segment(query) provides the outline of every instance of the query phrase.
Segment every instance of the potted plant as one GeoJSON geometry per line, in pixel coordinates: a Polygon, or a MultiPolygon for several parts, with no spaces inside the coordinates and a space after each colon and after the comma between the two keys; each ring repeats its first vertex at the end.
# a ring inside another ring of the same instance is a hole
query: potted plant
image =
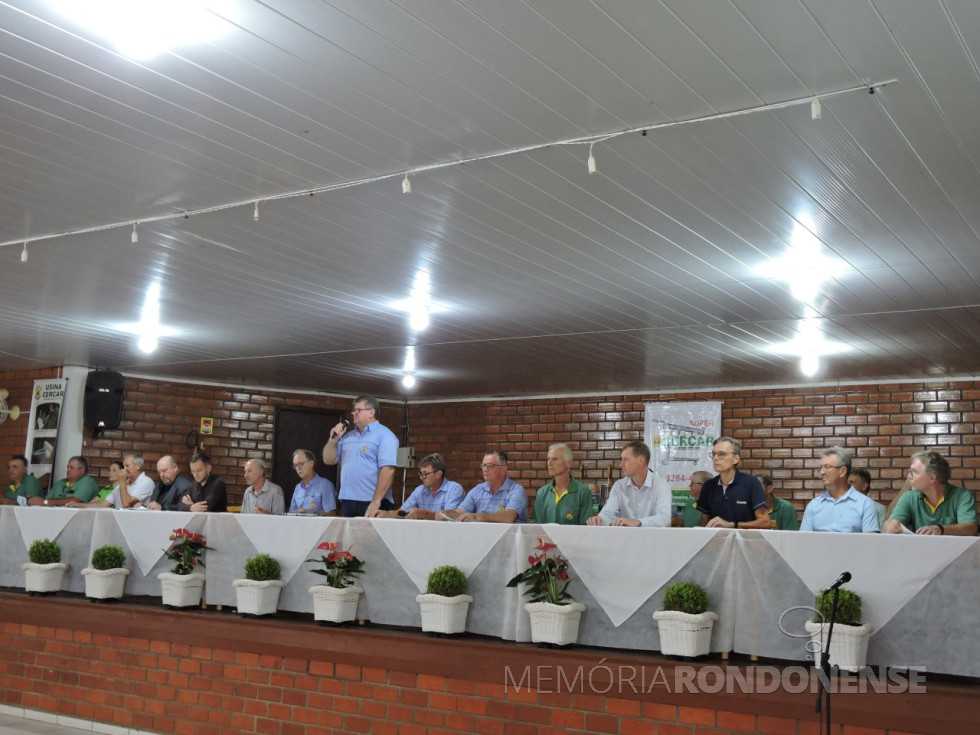
{"type": "Polygon", "coordinates": [[[122,548],[116,545],[105,545],[96,549],[92,555],[90,565],[81,571],[85,579],[86,597],[103,600],[122,598],[126,578],[131,572],[125,568],[126,556],[122,548]]]}
{"type": "Polygon", "coordinates": [[[245,578],[232,581],[236,591],[238,611],[240,615],[253,615],[257,616],[274,614],[277,609],[280,592],[284,584],[280,579],[281,568],[279,562],[268,554],[259,554],[248,559],[245,564],[245,578]]]}
{"type": "Polygon", "coordinates": [[[205,578],[204,574],[194,571],[199,567],[204,568],[203,553],[211,548],[206,545],[206,539],[202,534],[194,533],[182,528],[175,529],[170,537],[171,544],[165,551],[166,557],[175,562],[173,572],[165,572],[157,575],[161,581],[164,605],[175,607],[188,607],[200,605],[205,578]]]}
{"type": "Polygon", "coordinates": [[[314,573],[327,577],[327,584],[310,586],[309,591],[314,597],[314,616],[317,621],[336,623],[341,623],[354,620],[359,596],[363,593],[363,589],[355,585],[354,577],[363,572],[364,562],[356,557],[348,550],[341,550],[339,542],[323,542],[316,548],[326,552],[321,558],[306,560],[310,562],[323,564],[323,569],[313,569],[314,573]]]}
{"type": "Polygon", "coordinates": [[[32,595],[39,593],[51,594],[60,590],[67,565],[60,562],[61,556],[61,547],[55,541],[45,539],[34,541],[28,551],[29,561],[23,564],[21,568],[25,571],[25,590],[32,595]]]}
{"type": "Polygon", "coordinates": [[[447,635],[465,632],[466,617],[469,605],[473,600],[472,596],[465,594],[467,586],[467,577],[457,566],[445,565],[433,569],[428,576],[426,593],[418,595],[416,599],[420,606],[423,631],[447,635]]]}
{"type": "Polygon", "coordinates": [[[530,616],[532,642],[560,646],[569,645],[577,641],[579,626],[582,614],[586,609],[583,604],[575,601],[567,591],[569,580],[568,561],[556,551],[557,546],[540,538],[536,549],[539,553],[528,558],[530,566],[507,583],[507,588],[525,584],[524,594],[532,599],[524,605],[530,616]]]}
{"type": "MultiPolygon", "coordinates": [[[[841,670],[858,671],[866,665],[868,641],[872,631],[871,627],[861,624],[862,608],[862,600],[859,595],[846,589],[840,589],[838,604],[829,652],[829,659],[831,666],[838,666],[841,670]]],[[[818,652],[823,650],[833,602],[833,591],[825,591],[816,597],[815,608],[816,618],[805,623],[806,632],[810,633],[813,651],[818,652]]]]}
{"type": "Polygon", "coordinates": [[[717,614],[708,610],[709,595],[703,587],[691,582],[679,582],[664,589],[663,609],[653,613],[653,618],[658,624],[662,654],[689,657],[703,656],[709,653],[710,641],[714,623],[718,618],[717,614]]]}

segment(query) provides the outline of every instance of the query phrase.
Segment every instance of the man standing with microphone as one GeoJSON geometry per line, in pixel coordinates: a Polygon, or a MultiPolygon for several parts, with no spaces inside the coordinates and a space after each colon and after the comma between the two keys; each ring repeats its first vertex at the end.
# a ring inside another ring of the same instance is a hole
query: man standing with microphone
{"type": "Polygon", "coordinates": [[[391,488],[397,462],[398,438],[377,420],[381,408],[374,397],[360,396],[354,399],[352,411],[353,428],[349,429],[349,422],[341,421],[331,430],[329,438],[323,449],[323,462],[328,465],[340,464],[340,498],[343,517],[371,515],[378,510],[392,510],[394,506],[391,488]]]}

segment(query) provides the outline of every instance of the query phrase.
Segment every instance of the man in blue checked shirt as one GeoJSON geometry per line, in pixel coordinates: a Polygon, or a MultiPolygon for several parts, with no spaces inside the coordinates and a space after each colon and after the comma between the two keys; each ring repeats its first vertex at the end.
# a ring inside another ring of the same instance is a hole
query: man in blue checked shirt
{"type": "Polygon", "coordinates": [[[417,487],[398,511],[376,511],[373,517],[381,517],[435,520],[440,511],[455,509],[464,498],[464,490],[459,483],[445,478],[446,464],[440,453],[433,453],[423,458],[420,463],[418,475],[423,484],[417,487]]]}

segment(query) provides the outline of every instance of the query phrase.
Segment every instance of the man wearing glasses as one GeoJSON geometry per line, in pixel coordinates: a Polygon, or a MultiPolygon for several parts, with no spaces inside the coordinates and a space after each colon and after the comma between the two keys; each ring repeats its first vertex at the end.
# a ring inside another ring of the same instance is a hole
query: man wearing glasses
{"type": "Polygon", "coordinates": [[[305,449],[299,449],[294,452],[292,457],[293,467],[300,479],[293,492],[289,513],[299,514],[304,513],[326,516],[336,516],[336,491],[332,482],[316,473],[315,468],[315,456],[312,451],[305,449]]]}
{"type": "Polygon", "coordinates": [[[851,486],[848,480],[851,469],[851,453],[837,445],[822,451],[819,473],[827,491],[807,503],[800,528],[803,531],[858,533],[876,533],[880,531],[877,513],[872,500],[851,486]]]}
{"type": "Polygon", "coordinates": [[[764,491],[758,478],[738,470],[737,466],[741,458],[741,443],[732,437],[720,437],[713,442],[712,458],[714,470],[719,474],[704,483],[695,507],[704,515],[700,524],[709,527],[771,529],[772,525],[767,508],[764,491]]]}
{"type": "Polygon", "coordinates": [[[423,484],[417,487],[398,511],[391,510],[387,511],[379,510],[374,512],[373,517],[385,517],[429,520],[436,520],[438,512],[456,509],[464,497],[464,490],[459,483],[445,478],[446,463],[439,453],[433,453],[423,458],[420,463],[418,475],[423,484]]]}
{"type": "Polygon", "coordinates": [[[328,440],[323,449],[323,462],[328,465],[340,464],[340,499],[343,516],[348,517],[371,515],[378,510],[390,510],[394,508],[391,487],[397,462],[398,439],[389,429],[381,424],[377,418],[380,413],[378,401],[373,397],[359,396],[353,402],[352,416],[354,428],[348,432],[345,422],[341,421],[332,429],[328,440]]]}
{"type": "Polygon", "coordinates": [[[507,461],[507,453],[497,450],[489,450],[483,458],[481,467],[483,474],[484,482],[473,487],[458,507],[458,512],[446,511],[444,515],[457,521],[470,522],[475,521],[505,523],[526,522],[527,493],[523,487],[508,476],[507,461]]]}

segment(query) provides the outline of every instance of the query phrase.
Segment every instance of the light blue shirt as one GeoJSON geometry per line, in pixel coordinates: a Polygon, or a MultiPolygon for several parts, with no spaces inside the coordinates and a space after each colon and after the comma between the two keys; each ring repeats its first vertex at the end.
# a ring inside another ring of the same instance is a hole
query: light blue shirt
{"type": "Polygon", "coordinates": [[[323,513],[336,511],[336,492],[334,483],[315,473],[307,486],[301,480],[294,489],[289,512],[294,512],[300,510],[316,513],[323,513]]]}
{"type": "Polygon", "coordinates": [[[810,501],[806,507],[800,527],[800,531],[841,532],[845,533],[880,532],[877,510],[872,500],[852,487],[838,500],[834,500],[828,491],[810,501]]]}
{"type": "Polygon", "coordinates": [[[527,522],[527,495],[525,489],[512,479],[508,477],[496,493],[491,493],[488,483],[484,482],[472,488],[458,507],[462,512],[481,513],[494,513],[509,509],[517,512],[518,516],[516,522],[522,523],[527,522]]]}
{"type": "MultiPolygon", "coordinates": [[[[351,430],[340,439],[337,450],[340,464],[340,499],[367,502],[373,501],[381,468],[388,466],[395,467],[397,463],[398,440],[394,433],[375,420],[366,426],[362,432],[356,429],[351,430]]],[[[388,487],[385,497],[393,503],[392,488],[388,487]]]]}
{"type": "Polygon", "coordinates": [[[459,483],[444,478],[442,483],[435,494],[423,485],[418,486],[400,508],[404,510],[410,510],[416,508],[433,512],[448,509],[456,509],[464,498],[464,489],[459,483]]]}

